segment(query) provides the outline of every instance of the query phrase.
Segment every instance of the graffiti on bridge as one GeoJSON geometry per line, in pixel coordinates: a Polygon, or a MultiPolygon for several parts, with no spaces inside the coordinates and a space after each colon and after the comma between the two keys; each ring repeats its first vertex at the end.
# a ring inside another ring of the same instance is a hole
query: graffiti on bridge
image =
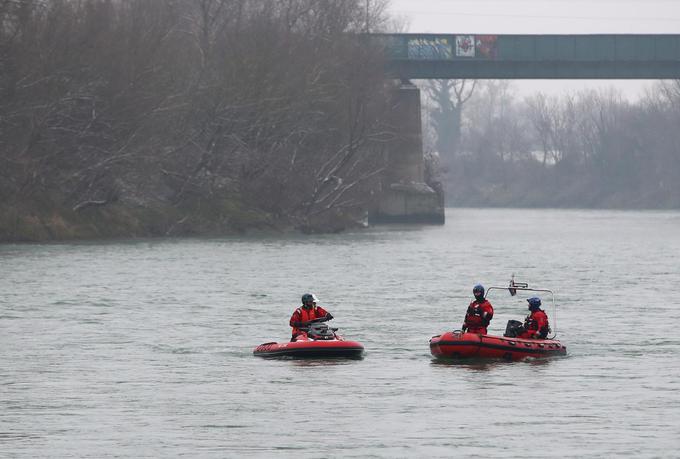
{"type": "Polygon", "coordinates": [[[473,58],[492,59],[496,57],[496,51],[497,35],[456,35],[451,38],[445,37],[429,37],[425,36],[410,38],[407,43],[407,51],[408,59],[437,60],[449,60],[459,58],[473,58]]]}

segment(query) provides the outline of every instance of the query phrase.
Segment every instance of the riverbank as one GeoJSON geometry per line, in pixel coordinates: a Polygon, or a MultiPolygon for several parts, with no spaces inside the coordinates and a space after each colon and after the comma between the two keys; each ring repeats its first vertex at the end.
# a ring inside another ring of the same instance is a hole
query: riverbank
{"type": "Polygon", "coordinates": [[[143,205],[118,202],[102,205],[93,205],[77,210],[46,202],[17,205],[0,204],[0,243],[37,242],[119,239],[150,237],[222,236],[243,234],[252,232],[279,233],[295,232],[309,234],[337,233],[367,226],[361,213],[343,211],[336,209],[308,218],[294,218],[274,215],[261,210],[246,207],[238,201],[228,200],[215,201],[197,200],[174,206],[166,204],[143,205]]]}
{"type": "Polygon", "coordinates": [[[115,203],[99,206],[93,205],[77,211],[63,206],[40,204],[14,206],[0,205],[0,242],[36,242],[125,238],[240,234],[250,230],[283,231],[290,226],[286,222],[260,211],[245,208],[231,201],[214,202],[200,201],[191,204],[187,203],[178,207],[160,204],[151,206],[134,205],[115,203]]]}
{"type": "Polygon", "coordinates": [[[554,183],[537,184],[522,180],[510,183],[495,183],[488,181],[474,182],[467,180],[457,183],[446,183],[446,201],[449,206],[461,207],[524,208],[592,209],[635,210],[667,210],[680,209],[680,194],[678,190],[669,188],[643,191],[636,189],[593,190],[585,183],[576,183],[558,186],[554,183]]]}

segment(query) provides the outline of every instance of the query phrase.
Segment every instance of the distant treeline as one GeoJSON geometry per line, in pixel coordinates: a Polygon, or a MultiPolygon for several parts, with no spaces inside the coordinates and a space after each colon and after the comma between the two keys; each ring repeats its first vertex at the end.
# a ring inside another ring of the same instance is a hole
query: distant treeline
{"type": "Polygon", "coordinates": [[[342,228],[358,217],[382,164],[386,90],[379,54],[364,44],[353,31],[380,30],[385,19],[383,2],[343,0],[0,0],[0,241],[112,236],[215,234],[246,228],[290,225],[308,231],[342,228]]]}
{"type": "Polygon", "coordinates": [[[435,82],[430,84],[431,149],[439,151],[444,170],[449,205],[533,206],[639,208],[680,208],[680,79],[656,83],[640,100],[632,101],[616,90],[588,90],[552,98],[541,93],[519,100],[508,81],[479,81],[475,88],[461,81],[435,82]],[[457,116],[462,120],[459,131],[455,128],[457,116]]]}

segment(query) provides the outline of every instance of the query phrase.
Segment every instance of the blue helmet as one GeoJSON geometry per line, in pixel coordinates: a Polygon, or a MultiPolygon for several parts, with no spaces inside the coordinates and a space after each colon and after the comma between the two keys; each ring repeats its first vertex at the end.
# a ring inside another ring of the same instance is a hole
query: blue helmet
{"type": "Polygon", "coordinates": [[[483,286],[484,285],[478,284],[473,287],[473,295],[477,298],[484,297],[484,294],[485,290],[483,286]]]}
{"type": "Polygon", "coordinates": [[[529,304],[529,309],[531,310],[539,309],[542,303],[540,298],[538,297],[532,297],[527,299],[527,301],[529,304]]]}

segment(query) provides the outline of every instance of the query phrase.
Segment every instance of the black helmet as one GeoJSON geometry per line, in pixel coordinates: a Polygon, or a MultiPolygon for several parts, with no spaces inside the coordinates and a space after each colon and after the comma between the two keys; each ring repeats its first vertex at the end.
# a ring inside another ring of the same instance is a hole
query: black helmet
{"type": "Polygon", "coordinates": [[[311,302],[316,303],[318,300],[316,296],[314,294],[310,293],[306,293],[302,295],[301,300],[303,305],[307,303],[307,302],[311,302]]]}
{"type": "Polygon", "coordinates": [[[485,291],[484,287],[480,284],[478,284],[473,287],[473,296],[474,294],[475,298],[480,299],[484,297],[484,293],[485,291]]]}

